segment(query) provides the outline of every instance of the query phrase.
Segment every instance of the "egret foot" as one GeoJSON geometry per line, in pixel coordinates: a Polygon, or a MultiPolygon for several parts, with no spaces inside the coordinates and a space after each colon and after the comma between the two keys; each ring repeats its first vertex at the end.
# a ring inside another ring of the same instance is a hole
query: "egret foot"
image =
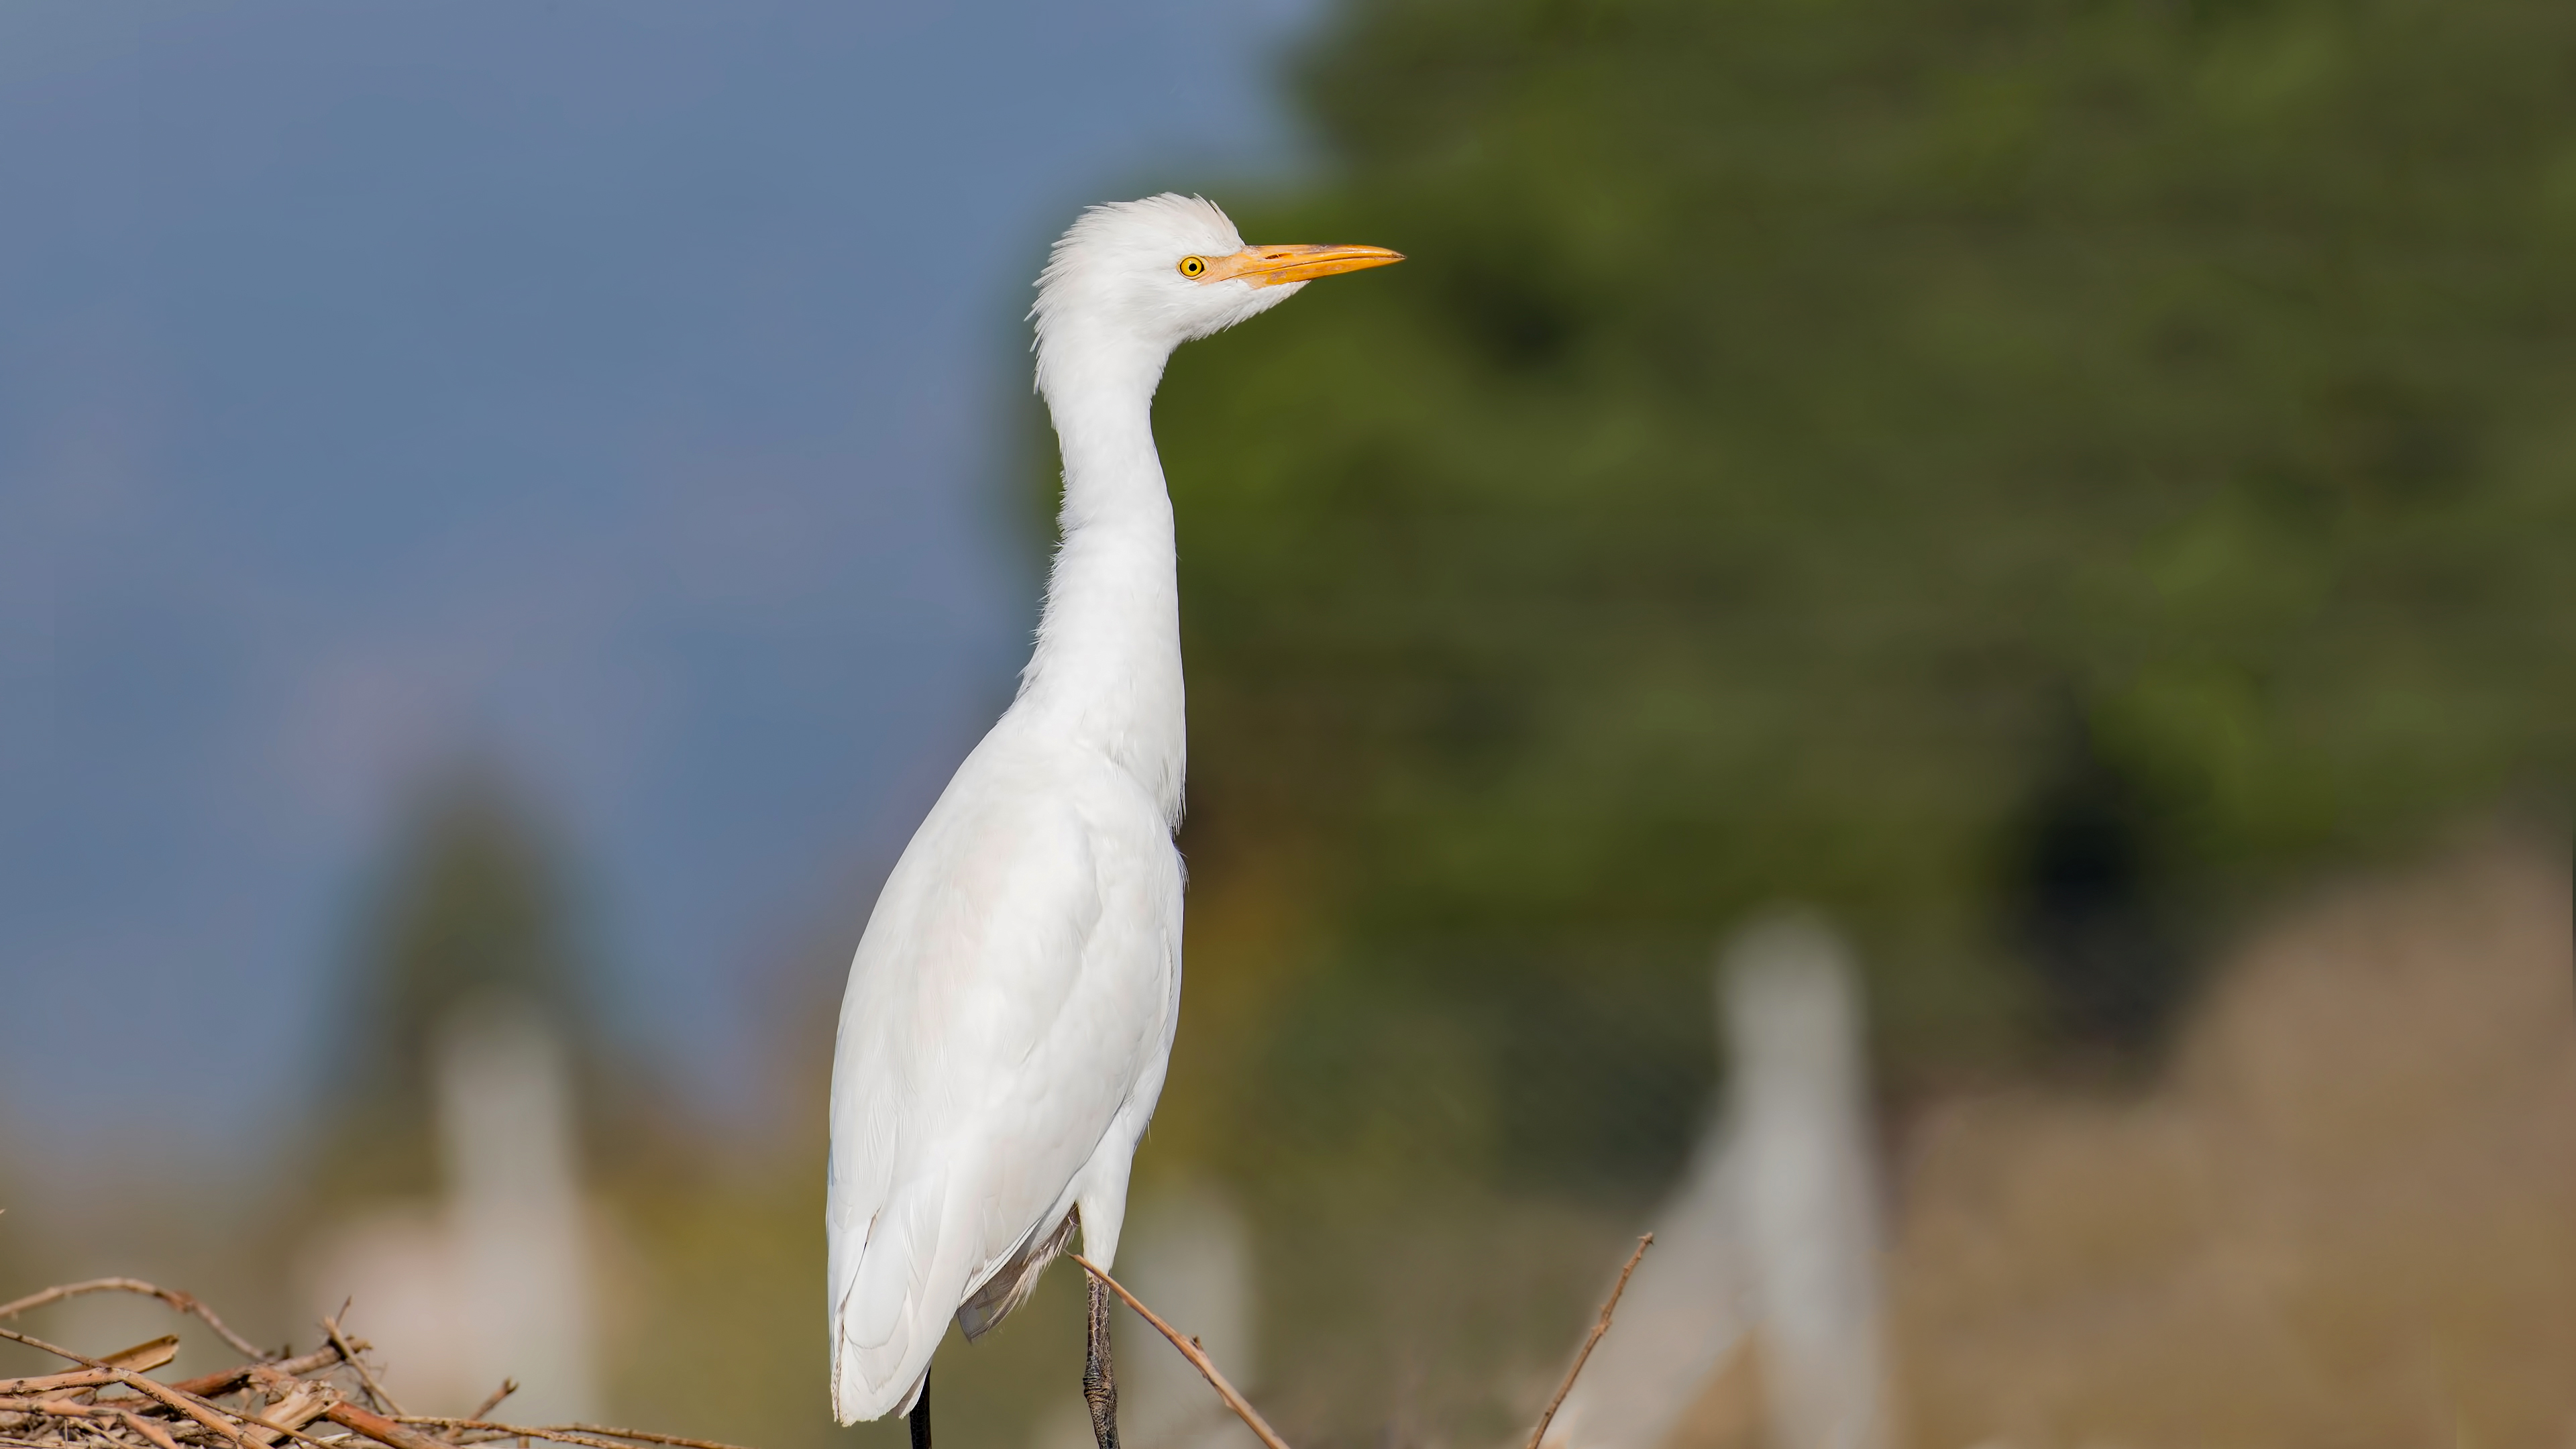
{"type": "Polygon", "coordinates": [[[927,1372],[925,1372],[922,1390],[908,1417],[911,1449],[931,1449],[930,1386],[927,1372]]]}
{"type": "Polygon", "coordinates": [[[1108,1290],[1098,1278],[1085,1275],[1088,1288],[1088,1344],[1082,1389],[1090,1412],[1098,1449],[1120,1449],[1116,1419],[1117,1393],[1112,1366],[1108,1290]]]}

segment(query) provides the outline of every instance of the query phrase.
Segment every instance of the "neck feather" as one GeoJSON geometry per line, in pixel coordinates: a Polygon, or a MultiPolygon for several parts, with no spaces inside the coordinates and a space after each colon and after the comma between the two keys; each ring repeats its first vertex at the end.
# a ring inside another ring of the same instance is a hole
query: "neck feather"
{"type": "Polygon", "coordinates": [[[1036,642],[1012,712],[1069,742],[1104,753],[1156,797],[1170,822],[1178,822],[1185,764],[1185,730],[1173,515],[1150,425],[1150,405],[1162,358],[1119,347],[1080,348],[1073,337],[1049,337],[1040,375],[1065,463],[1061,531],[1036,642]]]}

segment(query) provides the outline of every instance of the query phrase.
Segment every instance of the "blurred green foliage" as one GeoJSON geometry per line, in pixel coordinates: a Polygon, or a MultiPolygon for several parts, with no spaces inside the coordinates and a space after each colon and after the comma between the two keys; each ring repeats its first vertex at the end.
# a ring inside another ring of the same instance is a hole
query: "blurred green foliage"
{"type": "MultiPolygon", "coordinates": [[[[1669,1167],[1709,1064],[1705,966],[1715,933],[1772,898],[1813,901],[1855,928],[1871,960],[1887,1058],[1901,1076],[2017,1051],[2037,1022],[2032,975],[2004,964],[2062,943],[2044,918],[2071,890],[2074,934],[2186,939],[2247,889],[2567,777],[2576,707],[2576,333],[2576,8],[2538,0],[1388,0],[1344,7],[1299,72],[1329,179],[1234,209],[1254,240],[1374,241],[1411,254],[1403,268],[1325,284],[1256,326],[1182,351],[1156,407],[1178,513],[1192,713],[1193,992],[1250,952],[1286,952],[1267,1029],[1198,1058],[1192,1090],[1228,1092],[1229,1141],[1356,1142],[1371,1114],[1487,1123],[1473,1169],[1586,1182],[1669,1167]],[[1231,892],[1281,894],[1269,945],[1201,925],[1231,892]]],[[[2161,1011],[2179,979],[2126,982],[2161,1011]]]]}

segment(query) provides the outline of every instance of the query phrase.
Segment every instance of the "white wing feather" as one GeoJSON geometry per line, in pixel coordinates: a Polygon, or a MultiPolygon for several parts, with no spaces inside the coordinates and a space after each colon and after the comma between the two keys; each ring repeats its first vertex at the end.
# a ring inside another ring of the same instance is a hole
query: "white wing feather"
{"type": "Polygon", "coordinates": [[[846,1423],[908,1407],[950,1318],[982,1282],[1082,1201],[1087,1247],[1114,1246],[1127,1158],[1160,1089],[1178,993],[1179,863],[1159,812],[1130,778],[1094,757],[1046,748],[1002,727],[960,769],[889,877],[854,960],[835,1051],[827,1218],[835,1412],[846,1423]],[[1084,1181],[1094,1159],[1114,1159],[1116,1201],[1092,1205],[1110,1183],[1084,1181]]]}

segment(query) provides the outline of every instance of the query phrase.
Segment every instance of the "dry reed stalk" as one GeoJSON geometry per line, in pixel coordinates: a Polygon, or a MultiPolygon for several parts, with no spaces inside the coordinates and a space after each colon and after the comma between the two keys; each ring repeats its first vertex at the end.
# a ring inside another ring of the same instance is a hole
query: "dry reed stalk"
{"type": "MultiPolygon", "coordinates": [[[[1102,1269],[1078,1253],[1064,1255],[1113,1292],[1165,1338],[1201,1373],[1225,1404],[1259,1437],[1267,1449],[1291,1448],[1222,1373],[1196,1339],[1184,1336],[1102,1269]]],[[[1527,1449],[1538,1449],[1548,1427],[1571,1390],[1595,1346],[1608,1330],[1617,1304],[1644,1253],[1654,1240],[1652,1232],[1642,1235],[1601,1308],[1598,1318],[1529,1440],[1527,1449]]],[[[723,1449],[719,1446],[692,1446],[696,1449],[723,1449]]]]}
{"type": "Polygon", "coordinates": [[[1079,1254],[1068,1253],[1064,1255],[1106,1286],[1174,1345],[1202,1374],[1226,1404],[1270,1449],[1289,1449],[1288,1445],[1238,1390],[1230,1383],[1194,1339],[1185,1338],[1103,1270],[1079,1254]]]}
{"type": "Polygon", "coordinates": [[[1528,1441],[1526,1449],[1539,1449],[1547,1429],[1570,1392],[1594,1348],[1610,1327],[1614,1310],[1630,1278],[1647,1249],[1655,1240],[1650,1232],[1641,1236],[1601,1309],[1597,1321],[1580,1349],[1555,1395],[1541,1415],[1528,1441]]]}

